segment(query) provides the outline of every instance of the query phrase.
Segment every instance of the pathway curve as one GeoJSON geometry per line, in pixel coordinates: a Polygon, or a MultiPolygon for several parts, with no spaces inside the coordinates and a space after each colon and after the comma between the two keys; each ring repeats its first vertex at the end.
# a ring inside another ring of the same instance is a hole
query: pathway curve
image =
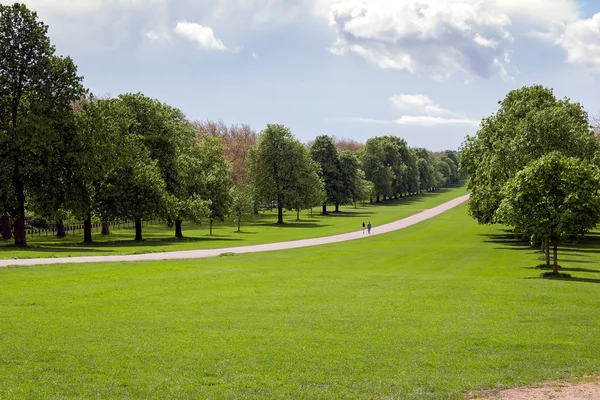
{"type": "Polygon", "coordinates": [[[184,259],[192,259],[214,257],[224,253],[232,253],[239,254],[299,248],[348,241],[391,232],[405,228],[434,217],[463,203],[468,199],[470,195],[465,195],[433,208],[425,210],[419,213],[406,218],[373,228],[371,234],[362,233],[362,230],[345,234],[292,241],[215,249],[193,250],[127,255],[103,256],[88,256],[61,258],[10,259],[0,261],[0,267],[15,266],[24,266],[48,264],[79,263],[137,261],[169,260],[184,259]]]}

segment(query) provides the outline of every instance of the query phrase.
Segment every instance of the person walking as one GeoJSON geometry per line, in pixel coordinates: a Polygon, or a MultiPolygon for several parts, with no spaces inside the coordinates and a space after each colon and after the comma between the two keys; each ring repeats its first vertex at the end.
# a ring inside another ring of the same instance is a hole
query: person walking
{"type": "Polygon", "coordinates": [[[372,226],[370,222],[369,221],[367,226],[368,234],[372,233],[371,232],[371,228],[372,226]]]}
{"type": "Polygon", "coordinates": [[[362,231],[363,235],[365,232],[365,228],[366,226],[364,221],[362,224],[362,231]]]}

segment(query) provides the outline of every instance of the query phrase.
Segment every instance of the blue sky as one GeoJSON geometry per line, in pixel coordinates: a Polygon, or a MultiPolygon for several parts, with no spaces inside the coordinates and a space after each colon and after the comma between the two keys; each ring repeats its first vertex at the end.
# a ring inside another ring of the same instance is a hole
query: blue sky
{"type": "Polygon", "coordinates": [[[370,137],[387,134],[405,138],[411,146],[425,147],[432,150],[457,149],[466,135],[476,133],[478,121],[497,110],[497,103],[511,89],[536,83],[554,88],[557,95],[581,102],[592,116],[598,114],[600,84],[600,1],[594,0],[204,0],[24,0],[50,27],[50,36],[59,53],[73,57],[89,89],[98,95],[140,92],[182,109],[191,120],[223,120],[227,123],[247,123],[259,132],[268,123],[285,123],[302,142],[324,134],[364,141],[370,137]]]}

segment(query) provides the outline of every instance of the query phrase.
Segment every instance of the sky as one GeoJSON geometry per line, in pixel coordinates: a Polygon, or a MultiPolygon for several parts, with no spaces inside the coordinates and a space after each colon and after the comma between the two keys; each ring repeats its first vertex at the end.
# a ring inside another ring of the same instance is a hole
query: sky
{"type": "Polygon", "coordinates": [[[49,35],[59,54],[73,57],[86,86],[96,95],[115,95],[137,91],[181,109],[192,120],[222,120],[227,123],[246,123],[259,132],[269,123],[285,124],[304,143],[322,134],[364,141],[373,136],[393,135],[405,138],[410,146],[433,150],[458,149],[466,135],[475,135],[480,120],[498,110],[498,103],[510,90],[537,83],[554,89],[557,98],[567,97],[584,105],[590,115],[598,115],[600,105],[600,1],[596,0],[23,0],[49,27],[49,35]]]}

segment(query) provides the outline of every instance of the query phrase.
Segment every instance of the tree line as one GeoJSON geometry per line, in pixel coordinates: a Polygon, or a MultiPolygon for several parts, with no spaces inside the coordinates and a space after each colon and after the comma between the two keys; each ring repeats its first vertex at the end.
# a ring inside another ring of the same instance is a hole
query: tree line
{"type": "Polygon", "coordinates": [[[340,205],[369,200],[377,202],[391,198],[432,190],[460,180],[458,153],[451,151],[436,154],[421,148],[411,149],[403,139],[392,136],[374,137],[364,144],[322,135],[307,145],[298,141],[284,125],[269,125],[259,134],[246,125],[226,125],[221,122],[192,122],[178,109],[139,93],[127,93],[114,98],[100,98],[89,93],[71,58],[58,56],[48,37],[48,28],[29,8],[17,3],[13,5],[0,5],[0,204],[2,235],[6,240],[14,237],[15,245],[27,245],[26,228],[33,218],[54,223],[58,236],[65,236],[64,221],[83,221],[84,242],[92,242],[92,224],[103,222],[103,233],[109,234],[108,220],[134,221],[136,240],[142,240],[142,221],[160,219],[173,226],[177,238],[183,237],[183,221],[208,222],[212,234],[213,222],[231,216],[240,225],[243,218],[263,207],[278,208],[277,223],[283,223],[283,209],[295,210],[298,218],[301,210],[319,206],[325,214],[329,204],[338,212],[340,205]]]}

